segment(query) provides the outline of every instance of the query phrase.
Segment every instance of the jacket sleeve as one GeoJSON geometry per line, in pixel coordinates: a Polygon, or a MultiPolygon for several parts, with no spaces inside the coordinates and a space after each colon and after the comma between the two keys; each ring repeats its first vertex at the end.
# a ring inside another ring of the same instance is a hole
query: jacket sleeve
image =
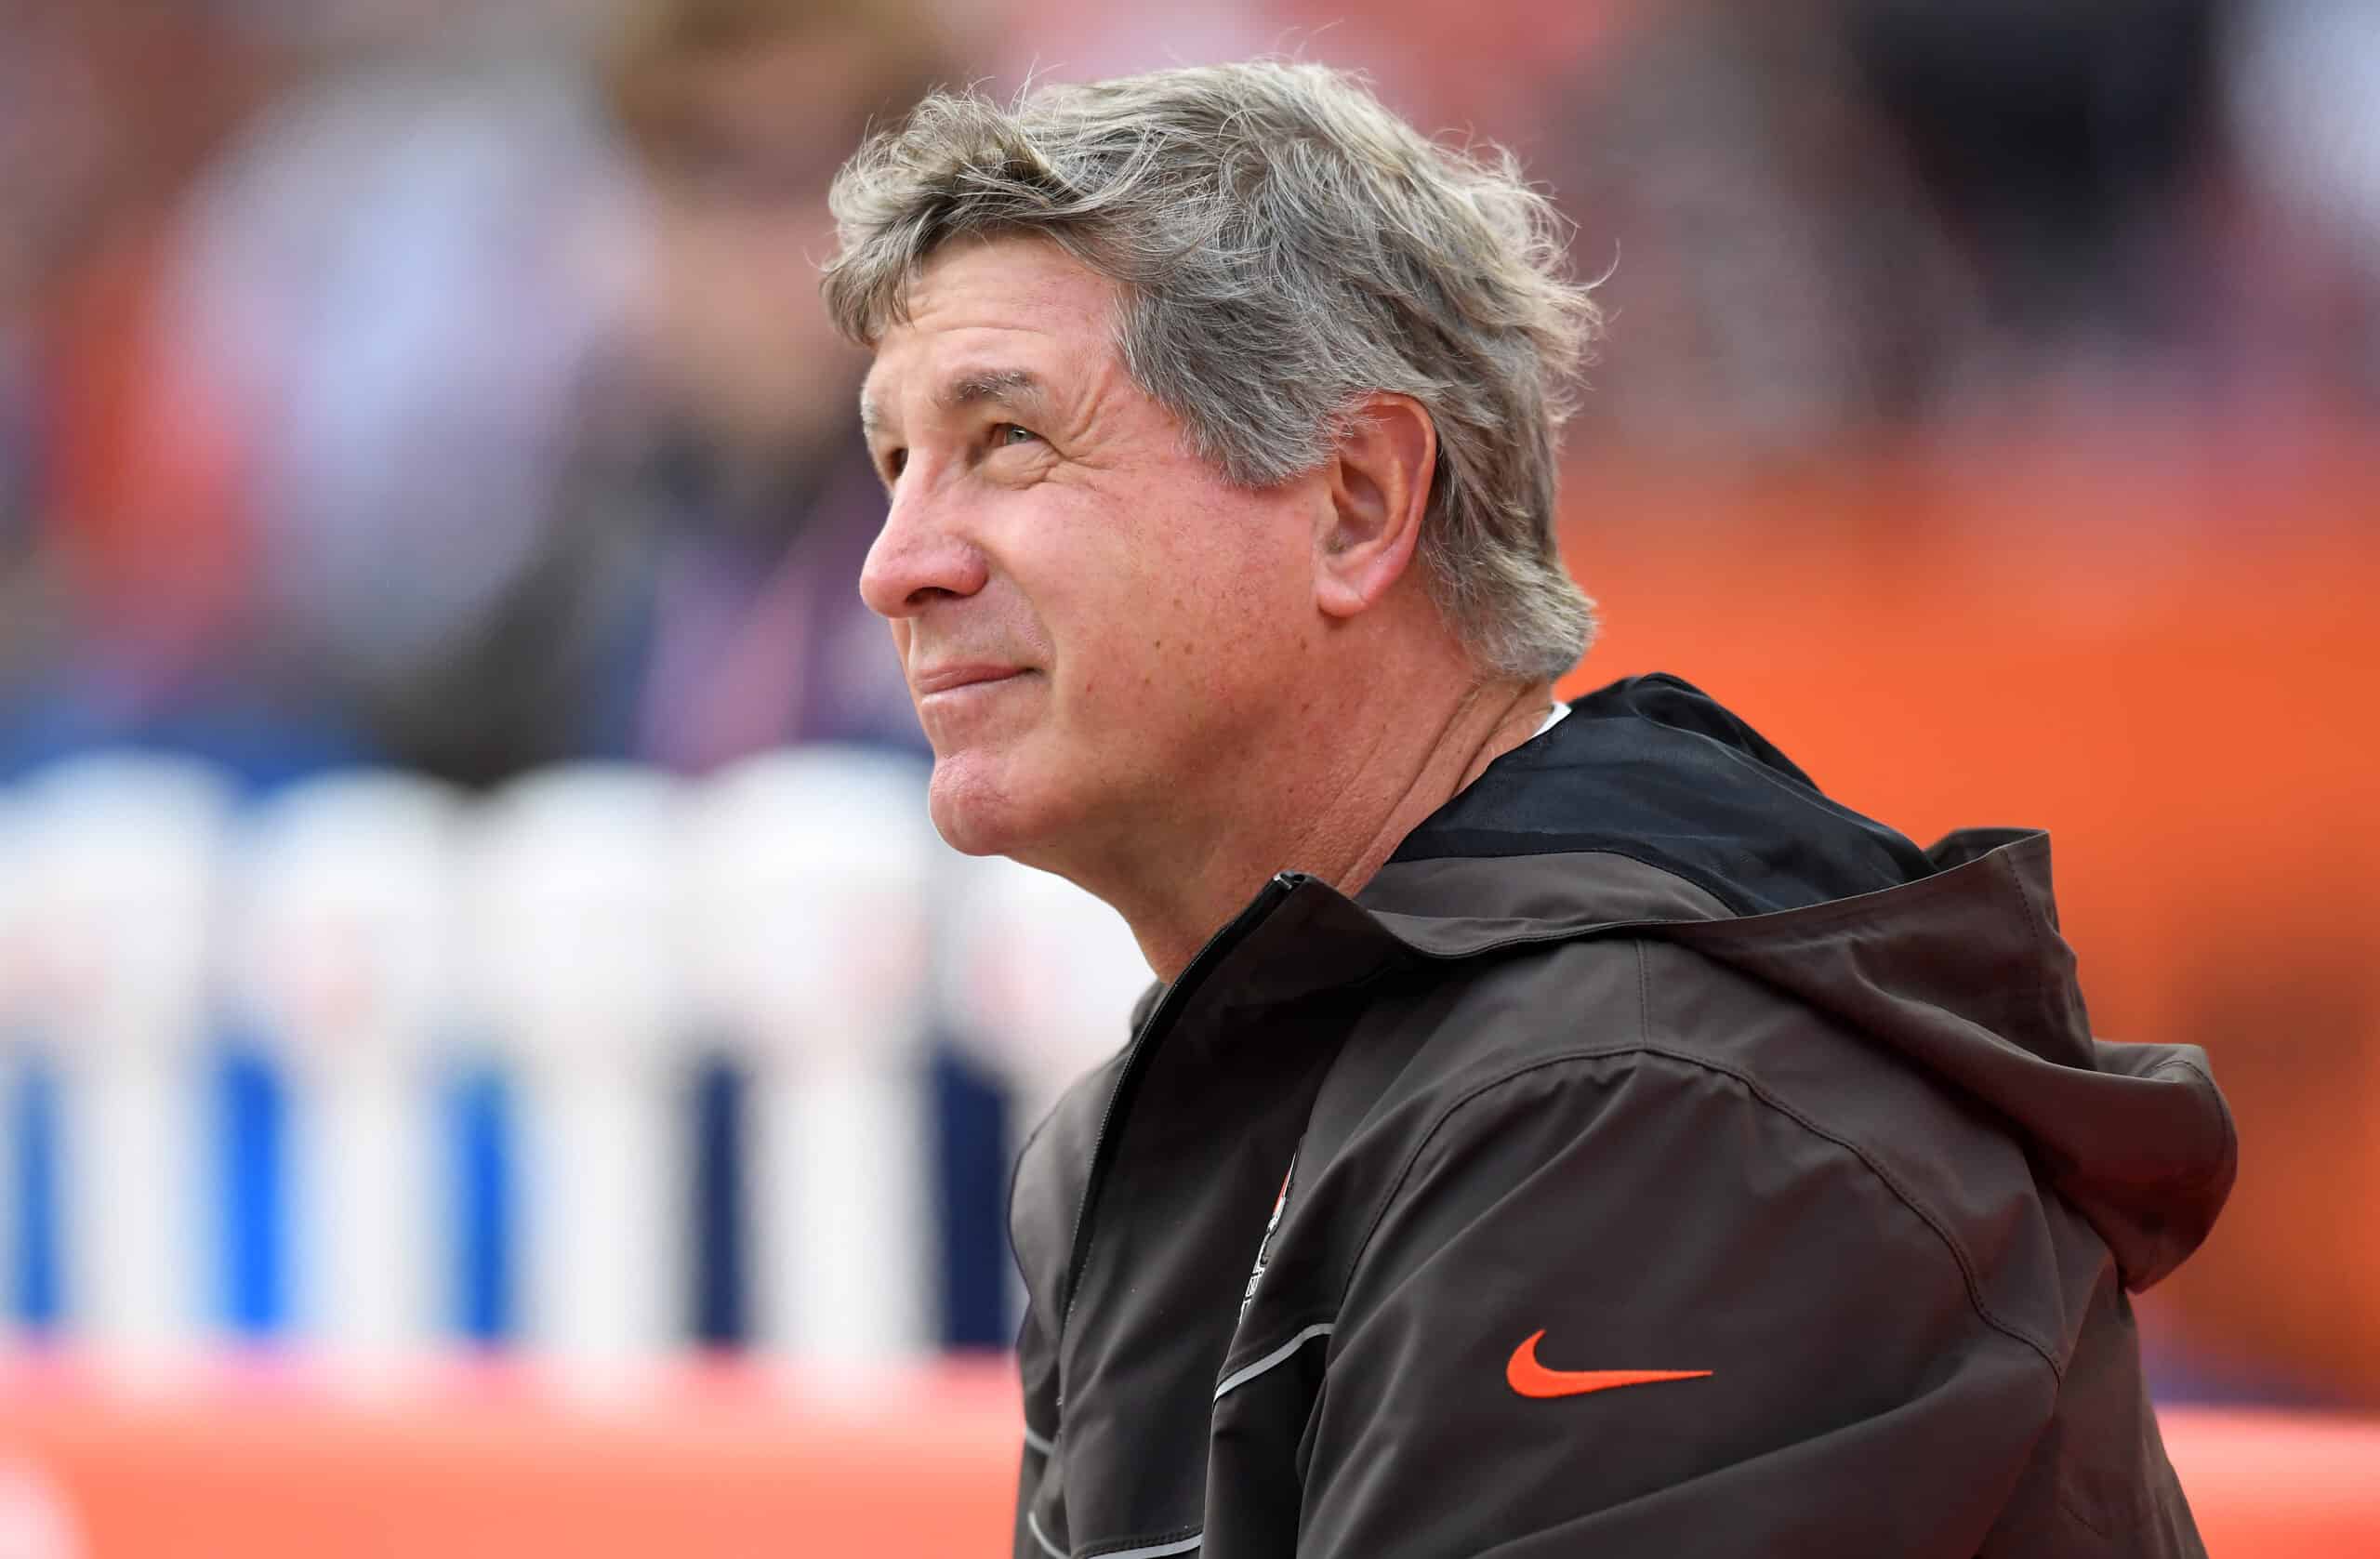
{"type": "Polygon", "coordinates": [[[1646,1052],[1541,1062],[1453,1103],[1415,1153],[1355,1267],[1330,1342],[1322,1397],[1306,1430],[1302,1559],[1406,1559],[1866,1554],[1969,1559],[1978,1549],[2055,1408],[2056,1375],[2044,1353],[1987,1319],[1971,1299],[1962,1259],[1934,1224],[1857,1155],[1721,1069],[1646,1052]],[[1598,1372],[1677,1372],[1672,1380],[1598,1372]]]}

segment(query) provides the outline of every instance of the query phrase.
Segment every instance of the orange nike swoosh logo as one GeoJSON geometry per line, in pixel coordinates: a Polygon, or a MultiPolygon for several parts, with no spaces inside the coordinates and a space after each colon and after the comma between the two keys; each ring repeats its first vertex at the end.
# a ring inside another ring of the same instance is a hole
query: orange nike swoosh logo
{"type": "Polygon", "coordinates": [[[1513,1354],[1507,1367],[1507,1380],[1514,1393],[1528,1398],[1555,1398],[1622,1387],[1708,1377],[1712,1370],[1554,1370],[1542,1366],[1535,1356],[1538,1343],[1546,1333],[1541,1329],[1528,1337],[1513,1354]]]}

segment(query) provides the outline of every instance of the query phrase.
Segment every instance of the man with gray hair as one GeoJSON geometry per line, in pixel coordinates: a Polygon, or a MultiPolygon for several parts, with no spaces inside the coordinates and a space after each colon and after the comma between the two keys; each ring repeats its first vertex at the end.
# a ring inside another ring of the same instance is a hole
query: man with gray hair
{"type": "Polygon", "coordinates": [[[1434,145],[1342,74],[1258,63],[1037,89],[1013,107],[939,94],[863,147],[835,187],[841,244],[824,284],[837,323],[875,352],[861,414],[891,504],[860,585],[892,631],[936,760],[930,806],[946,839],[1065,875],[1121,912],[1158,976],[1123,1051],[1078,1083],[1023,1150],[1011,1224],[1028,1294],[1018,1554],[1131,1559],[1166,1555],[2169,1554],[2200,1551],[2147,1402],[2126,1293],[2168,1273],[2207,1233],[2234,1173],[2228,1116],[2193,1049],[2095,1041],[2050,905],[2046,839],[2012,830],[1959,833],[1928,851],[1826,799],[1778,750],[1691,686],[1646,676],[1555,705],[1593,622],[1555,548],[1555,435],[1595,310],[1562,271],[1557,221],[1506,159],[1434,145]]]}

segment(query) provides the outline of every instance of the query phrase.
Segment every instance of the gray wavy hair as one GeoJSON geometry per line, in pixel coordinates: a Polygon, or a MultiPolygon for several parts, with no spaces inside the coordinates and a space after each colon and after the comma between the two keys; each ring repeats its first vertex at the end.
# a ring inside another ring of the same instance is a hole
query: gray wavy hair
{"type": "Polygon", "coordinates": [[[1409,395],[1434,418],[1439,456],[1419,548],[1436,606],[1487,671],[1524,679],[1560,677],[1579,661],[1594,634],[1593,606],[1562,565],[1555,533],[1557,439],[1599,313],[1585,288],[1566,277],[1561,218],[1501,149],[1475,152],[1432,141],[1384,108],[1356,77],[1318,65],[1257,62],[1170,70],[1084,86],[1040,86],[1006,108],[974,93],[932,93],[900,124],[873,135],[840,171],[831,191],[840,248],[825,271],[824,296],[840,330],[868,347],[906,316],[907,288],[930,256],[960,235],[1038,235],[1120,285],[1117,351],[1132,378],[1183,423],[1194,452],[1241,486],[1272,486],[1319,467],[1367,394],[1409,395]]]}

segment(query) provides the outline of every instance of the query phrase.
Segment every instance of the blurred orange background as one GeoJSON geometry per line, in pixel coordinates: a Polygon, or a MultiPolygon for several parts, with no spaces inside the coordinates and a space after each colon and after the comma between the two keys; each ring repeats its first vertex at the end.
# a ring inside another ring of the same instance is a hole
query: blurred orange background
{"type": "Polygon", "coordinates": [[[2242,1169],[2229,1207],[2202,1252],[2141,1302],[2153,1341],[2206,1392],[2363,1404],[2380,1395],[2380,833],[2367,825],[2380,798],[2380,635],[2373,628],[2380,575],[2380,449],[2352,430],[2294,431],[2269,449],[2206,429],[2134,425],[2080,443],[2068,432],[2035,429],[1913,454],[1698,469],[1640,461],[1580,461],[1570,480],[1569,557],[1604,605],[1607,635],[1576,681],[1668,668],[1722,695],[1839,797],[1925,841],[1964,825],[2024,825],[2052,831],[2060,908],[2099,1034],[2204,1045],[2239,1118],[2242,1169]]]}

